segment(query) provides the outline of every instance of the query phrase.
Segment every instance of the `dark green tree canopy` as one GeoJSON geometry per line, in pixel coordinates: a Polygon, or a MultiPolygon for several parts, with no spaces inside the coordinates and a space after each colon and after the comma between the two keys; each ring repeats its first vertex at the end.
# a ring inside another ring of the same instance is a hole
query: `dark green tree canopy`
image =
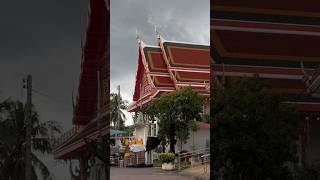
{"type": "MultiPolygon", "coordinates": [[[[24,179],[25,155],[25,142],[26,126],[25,122],[26,108],[22,102],[9,100],[0,103],[0,179],[22,180],[24,179]]],[[[36,152],[41,153],[50,153],[52,149],[49,137],[50,136],[49,132],[60,132],[60,126],[54,121],[40,122],[38,114],[32,106],[31,118],[32,124],[32,129],[31,133],[32,139],[32,152],[31,156],[32,164],[32,179],[37,180],[38,178],[36,173],[36,169],[39,170],[44,179],[50,179],[50,174],[49,170],[46,166],[35,154],[36,152]]]]}
{"type": "Polygon", "coordinates": [[[299,114],[291,107],[282,103],[280,94],[274,94],[257,79],[242,79],[231,83],[223,89],[213,91],[213,100],[211,106],[211,111],[213,119],[213,129],[211,135],[215,162],[218,169],[223,168],[225,171],[226,179],[239,179],[240,175],[244,179],[288,179],[290,176],[289,170],[285,164],[297,162],[297,151],[299,119],[299,114]]]}
{"type": "Polygon", "coordinates": [[[162,140],[162,144],[170,144],[170,151],[172,152],[176,151],[174,147],[176,143],[177,138],[183,141],[187,139],[189,135],[189,131],[196,120],[201,120],[200,114],[202,111],[202,98],[197,92],[193,91],[191,87],[184,87],[176,91],[162,95],[160,98],[155,100],[148,108],[148,114],[153,118],[157,118],[159,121],[159,128],[158,137],[162,140]]]}

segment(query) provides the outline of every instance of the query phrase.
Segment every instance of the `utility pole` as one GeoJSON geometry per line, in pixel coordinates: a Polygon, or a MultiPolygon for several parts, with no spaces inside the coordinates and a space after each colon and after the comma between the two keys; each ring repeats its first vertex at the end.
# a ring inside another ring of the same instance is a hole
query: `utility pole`
{"type": "Polygon", "coordinates": [[[32,76],[28,74],[27,79],[23,79],[24,84],[23,87],[23,88],[27,88],[27,93],[26,112],[25,119],[26,133],[25,146],[26,150],[25,151],[25,180],[31,180],[31,132],[32,128],[31,115],[32,97],[32,76]]]}

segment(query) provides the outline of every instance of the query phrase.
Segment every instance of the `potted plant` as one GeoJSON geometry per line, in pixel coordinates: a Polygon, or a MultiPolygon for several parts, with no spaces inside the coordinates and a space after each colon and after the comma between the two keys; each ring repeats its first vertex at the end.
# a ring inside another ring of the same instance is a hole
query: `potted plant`
{"type": "Polygon", "coordinates": [[[175,167],[174,163],[175,159],[175,154],[173,153],[160,153],[159,156],[159,160],[161,161],[162,165],[162,169],[165,170],[173,170],[175,167]]]}

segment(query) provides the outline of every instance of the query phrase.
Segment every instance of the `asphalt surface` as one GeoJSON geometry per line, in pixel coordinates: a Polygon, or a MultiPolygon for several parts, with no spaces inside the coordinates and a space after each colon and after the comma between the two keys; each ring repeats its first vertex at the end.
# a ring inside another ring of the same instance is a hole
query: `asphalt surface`
{"type": "Polygon", "coordinates": [[[194,178],[185,176],[182,176],[177,173],[173,171],[164,171],[160,169],[156,168],[123,168],[111,167],[110,176],[111,176],[111,180],[194,180],[194,178]]]}

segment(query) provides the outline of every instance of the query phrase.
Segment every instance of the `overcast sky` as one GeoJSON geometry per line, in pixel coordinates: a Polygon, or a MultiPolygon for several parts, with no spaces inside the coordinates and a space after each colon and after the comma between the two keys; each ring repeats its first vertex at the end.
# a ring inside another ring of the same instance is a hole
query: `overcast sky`
{"type": "MultiPolygon", "coordinates": [[[[0,12],[0,100],[9,97],[25,101],[26,93],[22,88],[22,79],[28,74],[33,74],[33,87],[44,95],[34,94],[33,101],[43,120],[57,120],[66,131],[71,127],[72,109],[71,96],[73,90],[76,96],[79,77],[81,57],[81,41],[84,37],[88,4],[88,0],[30,0],[26,1],[1,1],[0,12]]],[[[121,85],[122,96],[131,102],[134,87],[134,83],[137,60],[137,54],[136,31],[138,31],[142,39],[146,44],[155,45],[154,23],[158,25],[158,29],[165,39],[172,40],[205,44],[209,44],[209,0],[111,0],[111,91],[115,91],[117,85],[121,85]]],[[[54,174],[57,180],[69,180],[67,166],[62,163],[53,161],[51,156],[42,156],[54,174]]]]}
{"type": "MultiPolygon", "coordinates": [[[[22,80],[28,73],[33,75],[33,88],[47,95],[41,96],[37,94],[33,94],[33,101],[40,114],[43,121],[50,120],[54,120],[59,121],[65,130],[69,129],[71,125],[72,110],[71,95],[73,90],[77,92],[81,58],[81,40],[84,36],[88,6],[88,0],[29,0],[25,1],[1,1],[0,10],[0,83],[1,99],[9,97],[25,101],[26,92],[22,90],[22,80]]],[[[61,180],[68,180],[69,175],[64,165],[55,166],[52,156],[44,156],[46,163],[55,173],[56,179],[61,180]]]]}
{"type": "MultiPolygon", "coordinates": [[[[209,19],[210,13],[209,8],[209,0],[130,0],[111,0],[111,74],[111,91],[116,92],[117,85],[121,85],[121,93],[124,99],[132,101],[132,96],[134,92],[134,86],[137,63],[138,51],[136,37],[136,32],[138,32],[142,40],[147,44],[152,45],[156,45],[155,25],[162,36],[167,40],[189,42],[209,45],[210,35],[209,27],[210,23],[209,19]]],[[[131,124],[133,120],[129,119],[127,124],[131,124]]]]}

